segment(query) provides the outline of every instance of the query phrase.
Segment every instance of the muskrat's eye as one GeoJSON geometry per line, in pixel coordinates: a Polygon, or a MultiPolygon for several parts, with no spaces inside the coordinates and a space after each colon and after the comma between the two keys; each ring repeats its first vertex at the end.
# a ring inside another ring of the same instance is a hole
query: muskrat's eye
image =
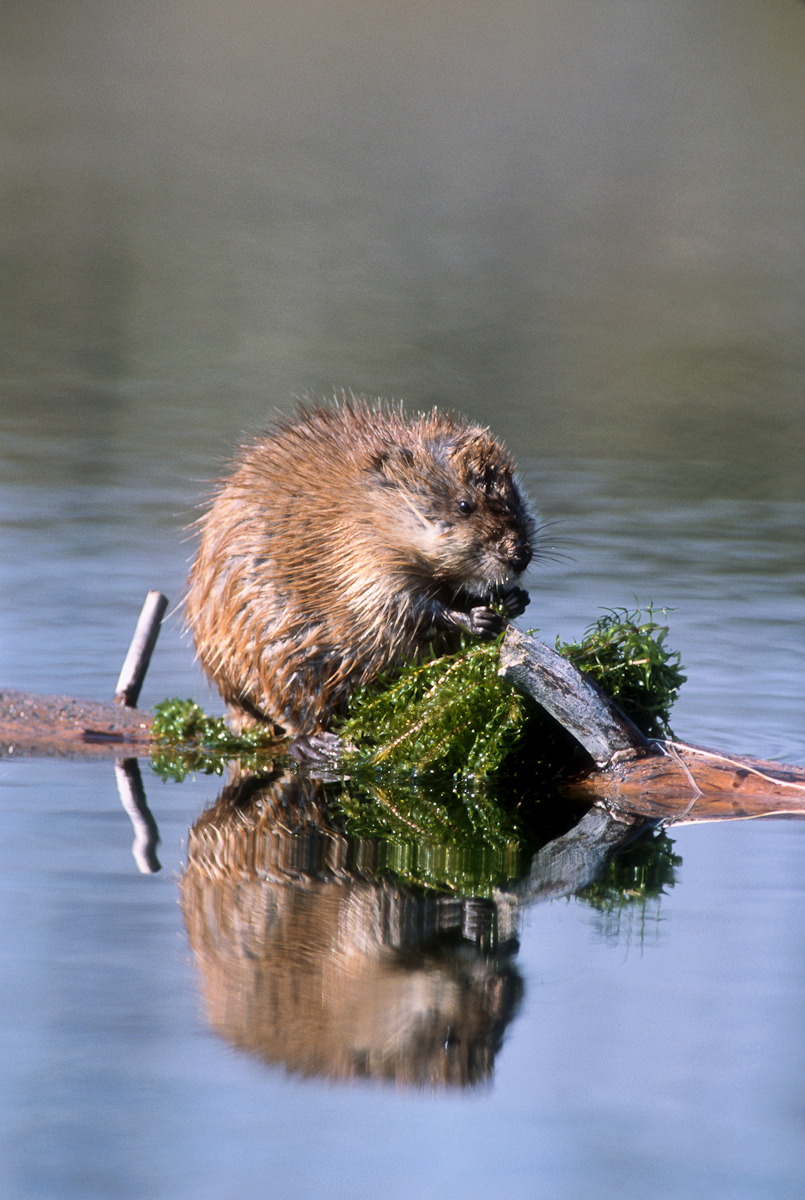
{"type": "Polygon", "coordinates": [[[475,506],[470,500],[462,499],[458,505],[459,512],[464,516],[469,516],[474,512],[475,506]]]}

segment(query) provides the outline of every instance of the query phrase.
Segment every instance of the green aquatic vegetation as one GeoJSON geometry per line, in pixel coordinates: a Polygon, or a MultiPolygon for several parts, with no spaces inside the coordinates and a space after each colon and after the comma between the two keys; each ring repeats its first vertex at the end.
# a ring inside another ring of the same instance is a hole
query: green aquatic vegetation
{"type": "Polygon", "coordinates": [[[645,611],[621,609],[608,611],[586,630],[580,643],[563,643],[557,638],[556,649],[587,674],[608,694],[648,738],[670,737],[670,710],[686,677],[682,672],[679,653],[669,650],[665,643],[669,628],[656,621],[653,606],[649,604],[645,611]]]}
{"type": "Polygon", "coordinates": [[[493,642],[465,643],[458,652],[406,667],[394,679],[360,689],[352,698],[348,717],[337,730],[349,748],[345,760],[348,766],[374,769],[379,776],[411,772],[417,777],[452,776],[458,781],[494,775],[521,737],[526,721],[529,701],[498,675],[500,638],[493,642]]]}
{"type": "MultiPolygon", "coordinates": [[[[467,641],[457,653],[406,667],[395,677],[358,691],[338,731],[346,748],[339,769],[341,784],[330,789],[331,812],[346,834],[375,845],[373,869],[407,884],[487,898],[518,876],[536,848],[565,831],[575,818],[549,785],[578,763],[576,741],[534,703],[498,674],[500,639],[491,642],[467,641]]],[[[650,737],[667,727],[670,706],[683,680],[677,655],[665,646],[667,628],[656,621],[651,606],[646,612],[620,610],[603,615],[577,644],[557,644],[557,649],[596,680],[650,737]]],[[[208,717],[194,701],[166,700],[155,708],[152,766],[164,778],[182,779],[188,772],[220,773],[231,760],[260,774],[284,748],[270,729],[256,729],[236,736],[222,718],[208,717]]],[[[601,881],[577,896],[609,923],[655,896],[672,875],[662,853],[665,843],[658,843],[647,860],[617,856],[601,881]]]]}
{"type": "MultiPolygon", "coordinates": [[[[515,757],[527,757],[529,769],[543,779],[557,776],[574,758],[562,731],[532,702],[498,675],[500,640],[466,643],[457,653],[403,668],[396,678],[360,690],[352,699],[349,716],[338,732],[352,748],[345,761],[354,769],[371,770],[381,777],[409,773],[418,778],[439,776],[457,781],[492,777],[511,769],[515,757]]],[[[557,650],[590,676],[616,701],[647,736],[659,737],[667,733],[670,708],[685,677],[681,672],[678,655],[664,645],[668,629],[656,622],[651,605],[645,612],[622,610],[609,611],[587,629],[580,643],[557,643],[557,650]]]]}
{"type": "Polygon", "coordinates": [[[151,739],[155,746],[151,759],[152,769],[165,780],[172,779],[179,782],[192,772],[221,775],[227,763],[236,758],[245,766],[257,770],[264,769],[272,747],[276,749],[276,738],[270,729],[258,728],[235,735],[223,719],[207,715],[195,701],[175,698],[165,700],[154,707],[154,718],[151,730],[151,739]]]}
{"type": "MultiPolygon", "coordinates": [[[[341,768],[365,781],[438,781],[462,795],[481,781],[495,779],[521,790],[519,779],[553,780],[575,764],[573,740],[534,703],[498,674],[500,639],[490,642],[466,641],[458,652],[405,667],[394,677],[361,689],[353,696],[348,716],[337,729],[346,747],[341,768]]],[[[677,654],[666,647],[667,627],[657,622],[651,604],[645,611],[620,609],[607,612],[586,630],[580,643],[557,643],[557,650],[592,677],[615,700],[648,737],[667,735],[670,708],[684,679],[677,654]]],[[[226,763],[234,758],[258,770],[280,747],[271,731],[257,728],[236,736],[222,718],[208,717],[194,701],[167,700],[156,706],[152,737],[157,747],[151,765],[164,778],[182,779],[189,771],[221,774],[226,763]]]]}

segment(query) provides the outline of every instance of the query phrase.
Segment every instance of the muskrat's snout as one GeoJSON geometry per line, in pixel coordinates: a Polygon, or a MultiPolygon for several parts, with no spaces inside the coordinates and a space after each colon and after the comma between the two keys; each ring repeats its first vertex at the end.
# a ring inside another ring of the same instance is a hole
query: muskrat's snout
{"type": "Polygon", "coordinates": [[[519,576],[527,567],[531,561],[533,552],[530,542],[525,534],[510,530],[505,536],[497,538],[496,552],[499,558],[511,573],[519,576]]]}
{"type": "Polygon", "coordinates": [[[533,552],[529,543],[518,539],[511,548],[507,557],[513,571],[519,575],[525,570],[531,561],[533,552]]]}

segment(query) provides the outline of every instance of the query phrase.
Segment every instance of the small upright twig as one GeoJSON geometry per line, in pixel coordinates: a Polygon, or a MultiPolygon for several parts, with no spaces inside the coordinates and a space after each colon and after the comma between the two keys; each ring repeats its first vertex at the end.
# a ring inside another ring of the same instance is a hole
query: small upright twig
{"type": "Polygon", "coordinates": [[[120,674],[115,693],[115,701],[124,707],[135,708],[139,695],[159,633],[162,619],[168,604],[168,599],[158,591],[152,590],[148,594],[137,624],[134,636],[120,674]]]}

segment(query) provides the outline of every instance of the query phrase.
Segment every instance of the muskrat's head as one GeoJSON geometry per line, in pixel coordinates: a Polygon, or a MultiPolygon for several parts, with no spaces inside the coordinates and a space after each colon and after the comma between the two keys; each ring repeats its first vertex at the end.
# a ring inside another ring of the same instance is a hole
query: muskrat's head
{"type": "Polygon", "coordinates": [[[434,415],[423,420],[409,446],[394,446],[374,459],[379,505],[395,523],[394,534],[413,570],[443,585],[483,595],[511,583],[523,573],[532,557],[537,527],[515,479],[513,466],[503,447],[484,429],[456,425],[450,420],[434,415]]]}

